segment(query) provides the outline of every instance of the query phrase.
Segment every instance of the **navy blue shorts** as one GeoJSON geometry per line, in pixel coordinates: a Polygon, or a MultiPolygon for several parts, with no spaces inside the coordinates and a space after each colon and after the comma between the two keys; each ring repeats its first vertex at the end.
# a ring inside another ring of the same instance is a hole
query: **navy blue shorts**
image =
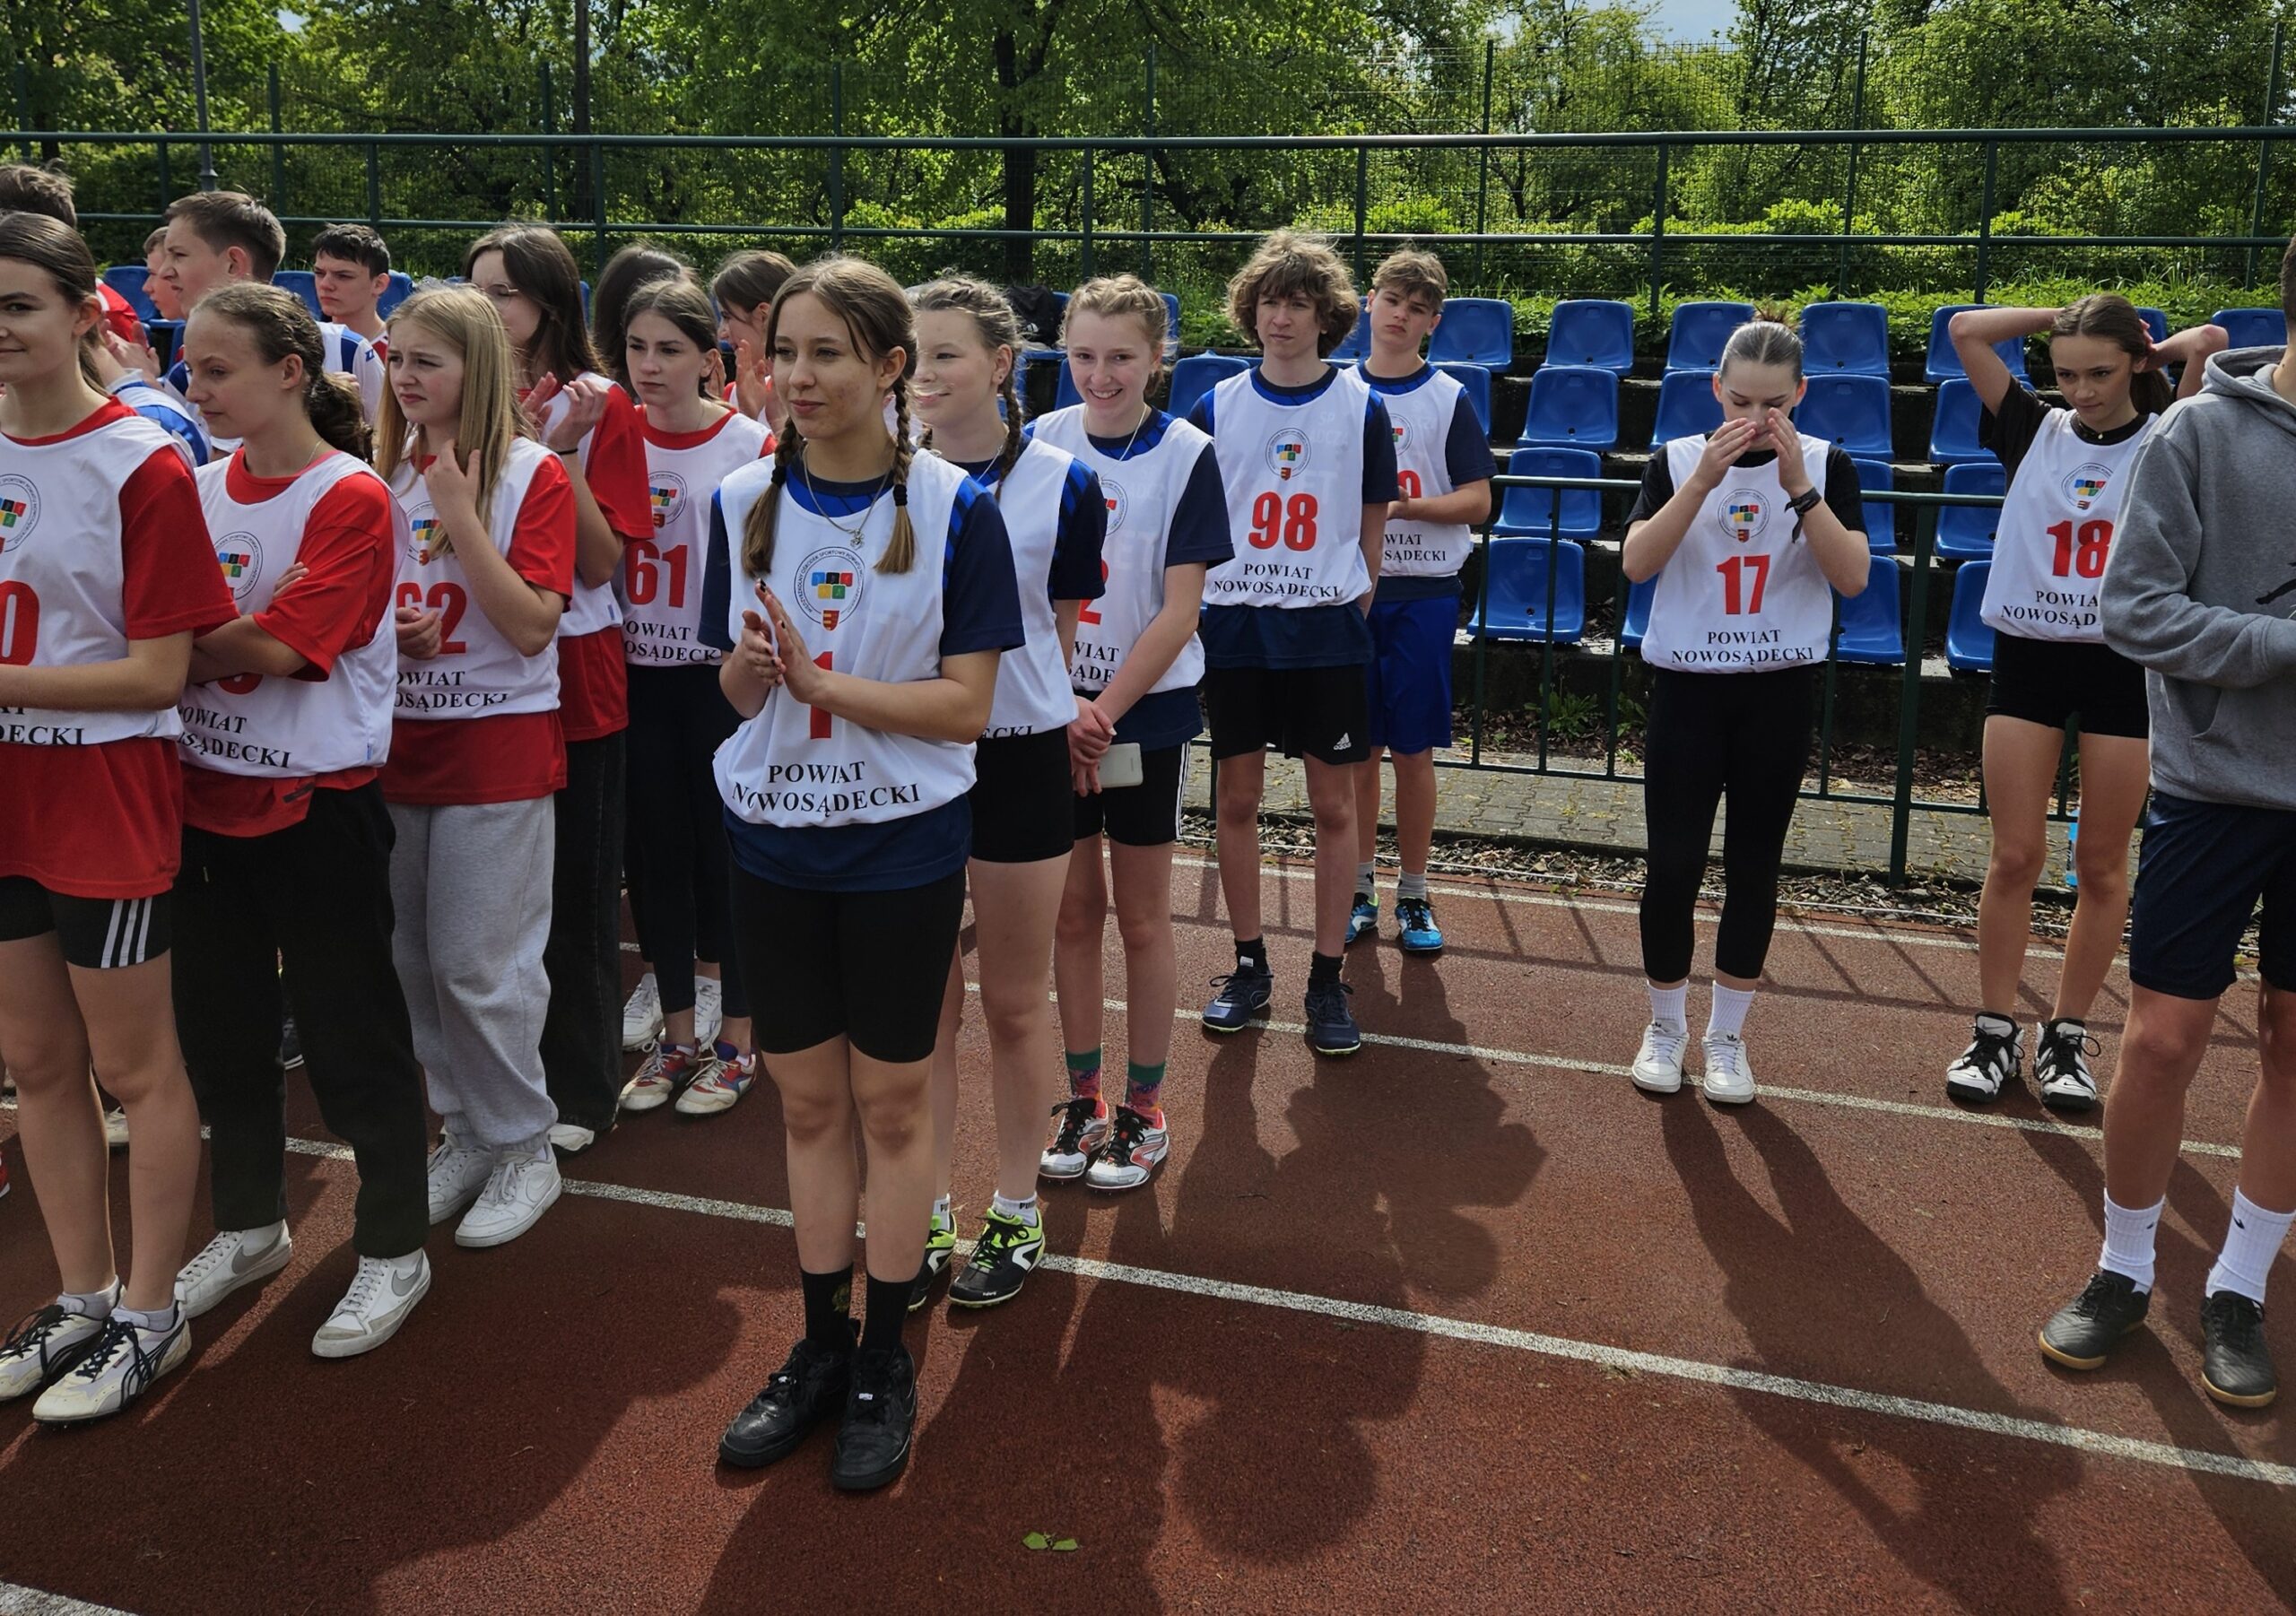
{"type": "Polygon", "coordinates": [[[1452,656],[1458,610],[1457,595],[1375,602],[1367,619],[1375,648],[1367,670],[1370,744],[1404,754],[1414,754],[1452,743],[1452,656]]]}
{"type": "Polygon", "coordinates": [[[2192,1000],[2215,1000],[2234,984],[2236,950],[2249,922],[2261,908],[2259,967],[2264,980],[2277,990],[2296,991],[2296,811],[2213,804],[2181,798],[2155,789],[2145,818],[2133,898],[2130,972],[2134,983],[2151,991],[2192,1000]]]}

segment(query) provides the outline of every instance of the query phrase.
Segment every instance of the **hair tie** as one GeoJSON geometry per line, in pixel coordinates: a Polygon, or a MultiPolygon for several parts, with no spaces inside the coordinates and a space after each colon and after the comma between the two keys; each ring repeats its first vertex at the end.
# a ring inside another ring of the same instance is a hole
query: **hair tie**
{"type": "Polygon", "coordinates": [[[786,468],[778,456],[773,462],[770,481],[771,484],[778,487],[786,482],[786,468]]]}
{"type": "Polygon", "coordinates": [[[907,501],[907,491],[905,482],[897,481],[892,486],[891,494],[893,504],[898,508],[905,508],[907,501]]]}

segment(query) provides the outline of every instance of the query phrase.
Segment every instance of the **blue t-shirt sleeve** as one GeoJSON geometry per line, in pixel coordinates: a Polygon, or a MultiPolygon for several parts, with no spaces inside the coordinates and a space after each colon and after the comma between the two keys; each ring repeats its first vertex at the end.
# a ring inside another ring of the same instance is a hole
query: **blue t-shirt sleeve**
{"type": "Polygon", "coordinates": [[[942,657],[1017,647],[1026,643],[1009,538],[996,500],[968,479],[952,507],[944,552],[944,627],[939,647],[942,657]]]}
{"type": "Polygon", "coordinates": [[[1213,446],[1205,445],[1200,452],[1176,500],[1170,523],[1164,562],[1165,567],[1200,562],[1213,567],[1231,560],[1234,554],[1225,490],[1213,446]]]}
{"type": "MultiPolygon", "coordinates": [[[[730,550],[721,502],[713,491],[698,638],[701,643],[725,654],[734,650],[734,643],[727,631],[732,582],[730,550]]],[[[767,497],[778,497],[778,491],[771,491],[767,497]]]]}
{"type": "Polygon", "coordinates": [[[1493,477],[1498,471],[1488,440],[1470,399],[1462,392],[1457,400],[1445,446],[1445,460],[1449,481],[1454,488],[1493,477]]]}
{"type": "Polygon", "coordinates": [[[1213,435],[1214,416],[1213,392],[1208,390],[1197,398],[1187,417],[1188,421],[1208,435],[1213,435]]]}
{"type": "Polygon", "coordinates": [[[194,466],[204,465],[210,457],[210,446],[196,423],[184,413],[170,405],[159,403],[147,403],[133,406],[136,413],[158,425],[182,442],[189,451],[194,466]]]}
{"type": "Polygon", "coordinates": [[[1052,600],[1094,600],[1105,593],[1105,575],[1102,560],[1108,515],[1106,500],[1097,475],[1080,461],[1072,461],[1064,482],[1048,580],[1048,592],[1052,600]]]}
{"type": "Polygon", "coordinates": [[[1365,428],[1363,501],[1365,505],[1388,503],[1401,498],[1391,421],[1383,401],[1375,394],[1368,401],[1365,428]]]}

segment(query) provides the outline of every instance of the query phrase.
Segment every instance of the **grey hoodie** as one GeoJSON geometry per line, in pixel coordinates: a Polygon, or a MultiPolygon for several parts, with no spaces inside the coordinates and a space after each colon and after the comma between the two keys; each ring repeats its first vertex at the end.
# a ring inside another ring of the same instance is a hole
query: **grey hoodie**
{"type": "Polygon", "coordinates": [[[2137,454],[2101,587],[2101,621],[2108,644],[2148,668],[2152,784],[2162,792],[2205,802],[2296,810],[2296,406],[2274,390],[2270,373],[2285,351],[2272,347],[2222,352],[2209,360],[2203,391],[2167,411],[2137,454]]]}

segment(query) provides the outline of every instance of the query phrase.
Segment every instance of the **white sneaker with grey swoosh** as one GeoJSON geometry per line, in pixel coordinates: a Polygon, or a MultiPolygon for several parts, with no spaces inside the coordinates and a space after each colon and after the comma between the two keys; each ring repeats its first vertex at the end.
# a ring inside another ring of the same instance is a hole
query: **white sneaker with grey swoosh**
{"type": "Polygon", "coordinates": [[[425,1254],[421,1250],[394,1260],[361,1256],[353,1281],[331,1316],[313,1337],[312,1351],[322,1359],[344,1359],[368,1352],[391,1338],[430,1286],[430,1271],[425,1254]]]}
{"type": "Polygon", "coordinates": [[[174,1290],[187,1317],[199,1317],[239,1288],[257,1282],[282,1270],[291,1258],[293,1243],[283,1221],[260,1229],[220,1231],[178,1272],[174,1290]]]}

